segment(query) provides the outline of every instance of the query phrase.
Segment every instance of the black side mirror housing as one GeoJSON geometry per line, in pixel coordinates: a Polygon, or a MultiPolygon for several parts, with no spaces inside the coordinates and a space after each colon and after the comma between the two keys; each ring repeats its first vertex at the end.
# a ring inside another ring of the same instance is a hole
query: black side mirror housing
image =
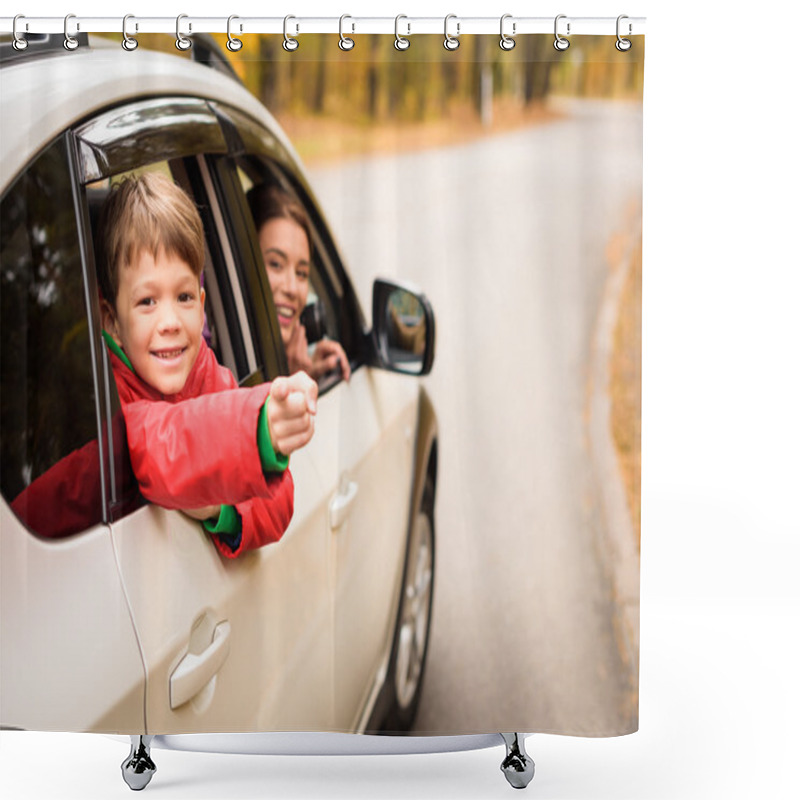
{"type": "Polygon", "coordinates": [[[413,375],[426,375],[432,370],[435,350],[435,322],[433,310],[425,295],[409,285],[376,278],[373,285],[373,321],[372,340],[375,365],[387,370],[413,375]]]}

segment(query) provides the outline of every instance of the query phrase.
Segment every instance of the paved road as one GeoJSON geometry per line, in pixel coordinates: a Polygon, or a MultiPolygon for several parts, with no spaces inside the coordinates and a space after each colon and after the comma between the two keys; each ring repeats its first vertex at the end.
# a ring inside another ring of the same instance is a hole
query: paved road
{"type": "Polygon", "coordinates": [[[573,106],[564,120],[457,147],[362,160],[312,171],[312,181],[353,273],[368,317],[373,275],[408,279],[425,288],[437,315],[437,353],[434,371],[426,382],[440,415],[441,444],[437,509],[437,578],[431,646],[417,730],[439,733],[529,730],[600,734],[630,730],[635,725],[634,686],[615,633],[611,589],[600,551],[598,476],[588,456],[586,424],[589,369],[594,326],[607,273],[606,248],[641,197],[641,111],[633,106],[594,102],[573,106]]]}

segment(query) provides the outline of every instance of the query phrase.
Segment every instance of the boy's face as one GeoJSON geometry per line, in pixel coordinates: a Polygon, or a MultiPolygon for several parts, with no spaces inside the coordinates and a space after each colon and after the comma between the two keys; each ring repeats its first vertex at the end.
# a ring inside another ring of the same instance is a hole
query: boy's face
{"type": "Polygon", "coordinates": [[[174,395],[182,390],[198,355],[203,331],[205,294],[198,278],[181,258],[162,249],[155,258],[152,253],[142,251],[129,266],[120,268],[119,287],[114,308],[105,301],[103,305],[103,326],[129,358],[136,374],[149,385],[165,395],[174,395]]]}

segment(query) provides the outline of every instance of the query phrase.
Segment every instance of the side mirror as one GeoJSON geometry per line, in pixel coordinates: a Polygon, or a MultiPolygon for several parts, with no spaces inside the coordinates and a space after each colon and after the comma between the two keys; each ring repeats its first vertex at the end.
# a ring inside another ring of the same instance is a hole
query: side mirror
{"type": "Polygon", "coordinates": [[[415,375],[424,375],[429,373],[433,365],[435,345],[435,325],[433,309],[425,296],[412,288],[377,278],[373,285],[373,340],[376,364],[385,369],[415,375]]]}

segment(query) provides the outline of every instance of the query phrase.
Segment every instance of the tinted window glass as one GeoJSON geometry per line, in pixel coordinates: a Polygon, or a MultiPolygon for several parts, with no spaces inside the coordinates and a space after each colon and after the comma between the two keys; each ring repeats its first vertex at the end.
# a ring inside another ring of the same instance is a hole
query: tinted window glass
{"type": "Polygon", "coordinates": [[[32,531],[48,537],[72,534],[100,521],[102,515],[94,385],[80,253],[65,138],[51,145],[5,194],[0,205],[0,305],[1,309],[0,368],[2,391],[0,398],[0,487],[5,498],[32,531]]]}

